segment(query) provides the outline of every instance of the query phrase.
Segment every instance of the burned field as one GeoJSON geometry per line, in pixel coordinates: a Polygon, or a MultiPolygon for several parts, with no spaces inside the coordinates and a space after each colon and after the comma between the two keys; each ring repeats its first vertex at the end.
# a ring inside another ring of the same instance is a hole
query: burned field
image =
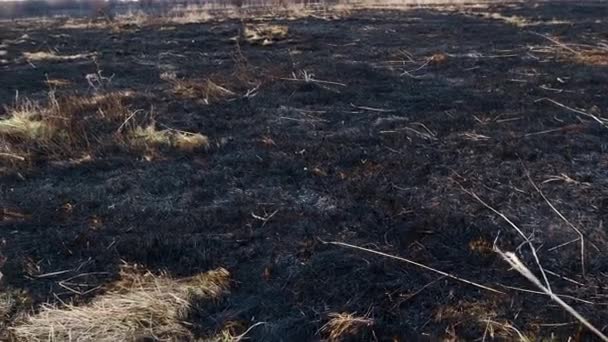
{"type": "MultiPolygon", "coordinates": [[[[541,282],[605,334],[608,327],[608,235],[608,141],[606,85],[608,81],[608,29],[606,4],[541,3],[537,4],[450,8],[353,10],[280,18],[210,19],[200,23],[162,20],[112,22],[2,22],[0,40],[0,217],[3,338],[31,340],[54,333],[62,341],[68,309],[81,308],[90,316],[134,286],[139,297],[146,289],[159,295],[171,290],[177,309],[128,306],[134,315],[141,311],[151,320],[115,328],[116,338],[235,340],[246,337],[256,341],[357,340],[464,340],[519,339],[594,340],[594,334],[512,267],[496,251],[513,251],[541,282]],[[329,242],[342,242],[414,261],[449,275],[376,254],[329,242]],[[195,283],[211,287],[201,296],[195,283]]],[[[167,305],[167,298],[151,296],[150,303],[167,305]]]]}

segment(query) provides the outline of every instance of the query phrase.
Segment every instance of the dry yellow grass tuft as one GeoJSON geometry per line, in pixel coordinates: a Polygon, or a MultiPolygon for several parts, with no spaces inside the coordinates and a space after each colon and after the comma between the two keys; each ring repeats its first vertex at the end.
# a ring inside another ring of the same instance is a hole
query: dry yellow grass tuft
{"type": "Polygon", "coordinates": [[[209,145],[209,141],[207,137],[199,133],[177,132],[174,138],[174,144],[177,149],[184,151],[192,151],[201,148],[207,148],[209,145]]]}
{"type": "Polygon", "coordinates": [[[87,153],[93,139],[100,141],[101,136],[111,141],[114,131],[107,128],[107,123],[117,125],[130,115],[130,111],[123,105],[123,99],[130,95],[126,92],[115,92],[89,97],[74,96],[56,97],[55,92],[50,91],[46,103],[36,102],[26,99],[18,99],[13,106],[6,108],[7,115],[0,119],[0,147],[5,156],[10,154],[24,160],[31,154],[42,155],[48,158],[72,156],[76,153],[87,153]]]}
{"type": "Polygon", "coordinates": [[[47,119],[46,121],[44,116],[52,112],[52,108],[45,108],[34,102],[25,100],[9,110],[9,116],[0,120],[0,135],[4,135],[26,140],[31,140],[46,141],[52,137],[56,130],[47,119]]]}
{"type": "Polygon", "coordinates": [[[208,138],[202,134],[181,131],[172,129],[158,130],[146,114],[136,115],[142,111],[128,109],[124,100],[135,96],[131,91],[121,91],[102,93],[91,96],[71,96],[55,97],[55,91],[50,91],[46,102],[36,102],[25,99],[18,99],[14,105],[6,108],[6,115],[0,118],[0,160],[7,161],[14,166],[25,164],[37,158],[49,160],[82,160],[83,155],[89,158],[99,153],[119,147],[135,151],[148,150],[152,147],[165,146],[188,152],[209,147],[208,138]]]}
{"type": "Polygon", "coordinates": [[[199,133],[184,132],[171,129],[159,130],[156,129],[154,124],[151,124],[144,127],[138,126],[133,129],[132,134],[133,143],[136,145],[143,145],[149,147],[156,147],[161,146],[172,147],[184,151],[190,152],[199,149],[203,149],[209,147],[209,141],[207,137],[199,133]]]}
{"type": "Polygon", "coordinates": [[[448,55],[444,53],[441,52],[433,54],[430,58],[428,62],[432,65],[438,65],[445,64],[448,60],[448,55]]]}
{"type": "Polygon", "coordinates": [[[229,286],[229,272],[221,268],[185,279],[172,279],[166,276],[154,276],[149,273],[129,275],[127,280],[119,282],[119,286],[96,298],[88,304],[80,306],[68,304],[62,306],[46,305],[36,314],[30,316],[10,329],[17,341],[131,341],[148,338],[169,341],[186,340],[193,337],[182,321],[190,306],[190,302],[193,297],[201,297],[215,299],[227,293],[229,286]]]}
{"type": "Polygon", "coordinates": [[[141,142],[145,145],[159,146],[162,145],[171,145],[170,134],[169,130],[156,130],[154,123],[144,127],[138,126],[133,129],[132,134],[133,139],[137,143],[141,142]]]}
{"type": "Polygon", "coordinates": [[[479,239],[471,240],[469,243],[469,248],[471,252],[473,252],[484,255],[493,255],[493,246],[491,242],[482,238],[477,238],[479,239]]]}
{"type": "Polygon", "coordinates": [[[348,337],[356,336],[364,330],[374,325],[374,320],[366,316],[355,316],[354,314],[346,313],[329,313],[330,320],[320,329],[320,332],[327,334],[329,341],[340,341],[348,337]]]}
{"type": "Polygon", "coordinates": [[[173,93],[181,98],[192,99],[198,99],[207,104],[224,99],[236,96],[237,94],[231,90],[216,83],[209,79],[202,81],[197,80],[179,79],[171,74],[165,73],[161,75],[161,79],[165,80],[171,84],[173,93]]]}
{"type": "Polygon", "coordinates": [[[276,42],[287,38],[288,31],[288,27],[284,25],[258,24],[248,24],[244,26],[243,32],[243,36],[246,41],[251,44],[260,44],[264,46],[272,44],[276,42]]]}

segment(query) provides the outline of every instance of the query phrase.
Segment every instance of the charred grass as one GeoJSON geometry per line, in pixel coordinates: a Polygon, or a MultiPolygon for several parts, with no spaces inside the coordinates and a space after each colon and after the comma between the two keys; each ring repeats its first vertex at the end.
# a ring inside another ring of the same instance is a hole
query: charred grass
{"type": "Polygon", "coordinates": [[[590,340],[605,334],[607,262],[608,162],[605,24],[595,3],[546,3],[370,10],[285,11],[273,18],[236,8],[222,17],[205,12],[176,13],[173,19],[136,15],[103,21],[60,20],[39,25],[30,21],[2,31],[0,133],[0,320],[1,338],[20,340],[131,340],[138,339],[236,341],[248,338],[256,341],[467,340],[590,340]]]}

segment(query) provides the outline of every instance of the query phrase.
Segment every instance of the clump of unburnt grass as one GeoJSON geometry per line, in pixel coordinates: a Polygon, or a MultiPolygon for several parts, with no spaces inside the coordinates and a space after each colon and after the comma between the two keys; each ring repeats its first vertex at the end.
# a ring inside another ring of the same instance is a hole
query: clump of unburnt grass
{"type": "Polygon", "coordinates": [[[6,108],[4,117],[0,117],[0,160],[15,164],[26,164],[43,160],[67,160],[80,159],[84,156],[101,156],[114,151],[136,152],[164,146],[185,151],[190,151],[208,146],[208,139],[202,134],[169,129],[165,130],[157,130],[152,119],[142,111],[133,110],[125,103],[135,94],[127,91],[116,91],[87,96],[73,95],[57,96],[54,91],[50,91],[46,100],[38,102],[26,99],[17,99],[13,105],[6,108]]]}
{"type": "Polygon", "coordinates": [[[366,316],[358,316],[352,313],[330,313],[328,322],[320,329],[321,333],[327,336],[329,341],[341,341],[347,338],[357,337],[372,326],[374,325],[374,320],[365,315],[366,316]]]}
{"type": "Polygon", "coordinates": [[[116,92],[88,97],[76,96],[68,96],[58,97],[52,90],[45,101],[37,102],[27,99],[17,99],[13,105],[6,108],[6,116],[0,119],[0,140],[7,153],[12,153],[19,156],[24,160],[45,159],[60,159],[77,157],[93,152],[95,145],[104,144],[108,141],[107,136],[112,134],[111,126],[129,116],[129,111],[122,101],[130,94],[122,92],[116,92]]]}
{"type": "Polygon", "coordinates": [[[186,132],[173,129],[166,129],[160,130],[155,127],[154,122],[144,127],[140,126],[135,127],[131,132],[130,138],[130,142],[133,146],[150,147],[172,147],[184,151],[192,151],[194,150],[208,148],[209,144],[209,141],[207,137],[199,133],[186,132]]]}
{"type": "Polygon", "coordinates": [[[230,276],[227,270],[221,268],[184,279],[174,279],[164,275],[156,276],[150,273],[122,273],[122,279],[104,294],[97,297],[87,304],[83,305],[64,304],[60,306],[50,304],[42,306],[38,313],[33,314],[18,322],[10,329],[16,341],[69,341],[130,341],[147,339],[162,340],[187,340],[193,338],[184,321],[193,298],[217,299],[228,293],[230,276]]]}
{"type": "Polygon", "coordinates": [[[179,78],[173,73],[162,73],[160,76],[161,79],[169,83],[171,92],[176,96],[183,99],[196,100],[200,101],[205,104],[208,104],[231,98],[236,97],[236,93],[225,86],[220,84],[220,82],[212,80],[212,78],[193,78],[191,79],[179,78]]]}
{"type": "Polygon", "coordinates": [[[278,41],[286,39],[288,34],[288,26],[284,25],[277,25],[267,24],[248,24],[243,27],[243,37],[245,41],[251,44],[259,44],[265,46],[270,45],[278,41]]]}

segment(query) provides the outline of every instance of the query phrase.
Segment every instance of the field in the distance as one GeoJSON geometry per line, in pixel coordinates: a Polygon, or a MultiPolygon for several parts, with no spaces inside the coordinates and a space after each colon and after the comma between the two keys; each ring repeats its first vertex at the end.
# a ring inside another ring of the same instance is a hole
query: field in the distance
{"type": "Polygon", "coordinates": [[[545,2],[530,4],[394,9],[337,9],[252,16],[235,10],[223,18],[202,13],[178,18],[153,18],[135,15],[109,20],[62,19],[0,22],[0,312],[0,339],[35,340],[208,340],[300,341],[319,340],[384,341],[441,340],[593,340],[597,338],[566,310],[508,264],[497,251],[514,252],[541,282],[604,334],[608,328],[608,114],[608,9],[604,2],[545,2]],[[448,275],[373,253],[373,251],[408,259],[448,275]],[[328,241],[365,247],[367,252],[328,241]]]}

